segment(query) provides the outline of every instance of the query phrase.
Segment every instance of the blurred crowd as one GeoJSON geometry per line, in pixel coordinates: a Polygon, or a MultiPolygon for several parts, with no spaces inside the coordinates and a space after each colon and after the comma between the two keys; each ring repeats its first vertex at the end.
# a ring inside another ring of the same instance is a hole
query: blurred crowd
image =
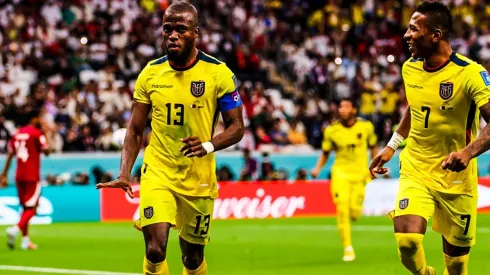
{"type": "MultiPolygon", "coordinates": [[[[408,57],[407,48],[402,38],[417,0],[371,0],[196,0],[191,2],[199,9],[201,33],[197,47],[225,62],[238,76],[247,128],[244,139],[230,150],[242,149],[272,151],[307,151],[320,147],[323,130],[335,117],[338,99],[347,96],[358,99],[360,116],[374,122],[380,142],[387,141],[406,103],[400,75],[401,65],[408,57]]],[[[34,108],[42,108],[43,116],[49,127],[53,150],[58,152],[119,150],[121,131],[128,123],[135,79],[147,62],[165,54],[162,44],[162,14],[172,0],[0,0],[0,135],[0,150],[5,150],[5,145],[16,126],[16,121],[27,111],[34,108]]],[[[479,62],[488,69],[490,64],[490,6],[485,1],[449,0],[455,21],[452,42],[454,50],[479,62]]],[[[148,124],[144,147],[151,136],[151,128],[148,124]]]]}

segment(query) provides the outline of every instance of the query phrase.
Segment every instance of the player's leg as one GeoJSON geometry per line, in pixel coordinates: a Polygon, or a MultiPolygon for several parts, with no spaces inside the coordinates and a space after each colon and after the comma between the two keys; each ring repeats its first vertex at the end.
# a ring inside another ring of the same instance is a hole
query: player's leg
{"type": "Polygon", "coordinates": [[[177,225],[180,230],[180,244],[182,255],[182,259],[184,267],[183,274],[186,275],[207,275],[207,264],[204,255],[204,247],[210,240],[210,228],[214,207],[214,199],[207,197],[197,197],[179,196],[180,208],[177,217],[177,225]]]}
{"type": "Polygon", "coordinates": [[[145,243],[145,256],[143,266],[143,275],[151,275],[155,274],[162,275],[166,275],[170,274],[169,272],[168,265],[166,259],[166,254],[169,231],[172,226],[170,223],[157,223],[148,225],[142,227],[145,243]]]}
{"type": "Polygon", "coordinates": [[[423,240],[427,225],[428,220],[434,211],[434,202],[433,197],[428,189],[414,180],[400,179],[400,188],[397,197],[394,214],[394,224],[395,238],[397,243],[399,256],[403,265],[411,272],[418,275],[435,274],[434,268],[427,266],[423,245],[423,240]]]}
{"type": "Polygon", "coordinates": [[[352,246],[351,231],[350,214],[350,182],[346,180],[339,176],[333,175],[331,183],[331,192],[334,202],[336,206],[336,211],[337,225],[341,241],[344,249],[343,261],[352,261],[355,259],[355,255],[354,250],[352,246]]]}
{"type": "Polygon", "coordinates": [[[363,205],[364,201],[366,184],[362,181],[355,181],[357,182],[352,182],[350,196],[350,220],[353,222],[357,221],[360,218],[362,214],[363,205]]]}
{"type": "Polygon", "coordinates": [[[450,194],[438,193],[438,203],[435,210],[433,228],[436,231],[442,234],[444,258],[446,268],[444,275],[464,275],[468,274],[468,265],[470,248],[475,244],[477,207],[477,194],[469,195],[450,194]]]}
{"type": "Polygon", "coordinates": [[[169,229],[176,224],[175,218],[177,211],[177,200],[171,191],[155,183],[159,180],[154,180],[142,177],[142,183],[140,189],[140,217],[139,221],[135,222],[135,227],[141,227],[143,232],[145,243],[145,255],[143,265],[143,275],[169,275],[169,270],[166,258],[167,245],[169,233],[169,229]]]}
{"type": "Polygon", "coordinates": [[[41,183],[31,182],[18,182],[17,186],[19,198],[19,202],[23,209],[20,220],[16,226],[13,226],[7,229],[9,247],[14,248],[15,238],[18,235],[19,231],[22,232],[22,237],[21,248],[25,250],[33,250],[37,248],[37,245],[33,244],[30,239],[28,234],[29,224],[30,220],[35,216],[39,200],[41,193],[41,183]]]}

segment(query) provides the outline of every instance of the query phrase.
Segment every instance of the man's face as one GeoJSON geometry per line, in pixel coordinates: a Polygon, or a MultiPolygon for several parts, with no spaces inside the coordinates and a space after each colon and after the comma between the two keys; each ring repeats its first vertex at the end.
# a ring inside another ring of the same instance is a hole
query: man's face
{"type": "Polygon", "coordinates": [[[409,47],[409,51],[412,53],[412,57],[417,58],[425,58],[429,57],[433,53],[434,45],[433,41],[434,37],[434,33],[429,30],[426,26],[427,20],[428,20],[427,16],[416,11],[412,16],[409,22],[409,27],[404,36],[404,40],[408,43],[409,47]]]}
{"type": "Polygon", "coordinates": [[[356,110],[351,102],[347,100],[344,100],[340,102],[340,103],[338,111],[339,111],[339,116],[341,121],[347,121],[355,116],[356,112],[356,110]]]}
{"type": "Polygon", "coordinates": [[[164,43],[170,60],[187,60],[188,57],[191,51],[195,46],[195,42],[198,36],[199,31],[194,21],[195,20],[193,14],[189,12],[177,13],[171,11],[165,13],[163,21],[163,33],[164,43]]]}

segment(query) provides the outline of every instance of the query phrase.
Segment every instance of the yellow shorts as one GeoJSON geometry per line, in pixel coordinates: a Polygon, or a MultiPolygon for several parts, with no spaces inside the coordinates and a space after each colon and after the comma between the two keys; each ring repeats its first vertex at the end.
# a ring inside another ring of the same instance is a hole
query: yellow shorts
{"type": "Polygon", "coordinates": [[[158,223],[169,223],[179,230],[179,234],[181,238],[191,243],[204,245],[210,242],[210,228],[214,207],[214,200],[210,197],[195,197],[187,196],[177,193],[161,184],[161,180],[157,178],[142,177],[140,189],[140,219],[133,224],[138,230],[147,225],[158,223]]]}
{"type": "Polygon", "coordinates": [[[400,179],[400,186],[397,196],[394,214],[395,217],[406,215],[416,215],[424,217],[428,221],[433,215],[433,223],[432,228],[437,232],[441,233],[450,244],[461,247],[472,247],[475,243],[477,208],[477,204],[478,198],[476,192],[474,195],[460,194],[449,194],[430,189],[422,184],[421,180],[412,178],[410,179],[400,179]]]}
{"type": "Polygon", "coordinates": [[[337,206],[341,205],[348,208],[352,211],[358,212],[360,214],[362,211],[365,193],[366,181],[360,180],[353,180],[340,176],[333,176],[331,183],[331,192],[333,201],[337,206]]]}

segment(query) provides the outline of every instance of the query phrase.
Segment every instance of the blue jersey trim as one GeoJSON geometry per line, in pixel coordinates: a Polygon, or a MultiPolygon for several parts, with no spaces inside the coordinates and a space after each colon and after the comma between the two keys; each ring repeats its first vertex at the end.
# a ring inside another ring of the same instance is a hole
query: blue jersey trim
{"type": "Polygon", "coordinates": [[[205,62],[218,65],[222,63],[222,62],[201,52],[200,51],[201,57],[200,55],[200,60],[204,61],[205,62]]]}
{"type": "Polygon", "coordinates": [[[228,93],[224,95],[220,98],[218,99],[219,111],[221,112],[225,112],[241,106],[242,104],[241,98],[237,90],[236,90],[232,93],[228,93]]]}
{"type": "Polygon", "coordinates": [[[469,65],[469,63],[461,59],[457,56],[455,52],[453,52],[450,57],[450,60],[457,65],[463,67],[465,67],[469,65]]]}
{"type": "Polygon", "coordinates": [[[151,66],[165,63],[168,59],[168,57],[167,56],[163,56],[163,57],[156,60],[149,65],[151,66]]]}

